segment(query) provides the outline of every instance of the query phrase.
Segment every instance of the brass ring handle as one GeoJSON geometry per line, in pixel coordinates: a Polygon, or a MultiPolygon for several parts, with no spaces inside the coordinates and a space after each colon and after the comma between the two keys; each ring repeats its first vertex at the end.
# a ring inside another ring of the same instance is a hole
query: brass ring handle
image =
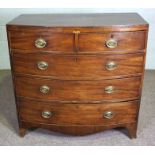
{"type": "Polygon", "coordinates": [[[105,68],[106,66],[106,70],[111,71],[116,69],[117,67],[117,63],[113,61],[109,61],[108,63],[107,61],[105,68]]]}
{"type": "Polygon", "coordinates": [[[40,87],[40,91],[41,93],[46,94],[49,92],[50,89],[51,88],[45,85],[44,85],[40,87]]]}
{"type": "Polygon", "coordinates": [[[46,70],[48,67],[48,63],[44,61],[41,61],[37,63],[38,69],[42,70],[46,70]]]}
{"type": "Polygon", "coordinates": [[[52,117],[52,112],[48,111],[43,111],[42,113],[42,117],[47,119],[52,117]]]}
{"type": "Polygon", "coordinates": [[[114,39],[110,39],[106,41],[106,46],[109,48],[116,48],[118,44],[116,40],[114,39]]]}
{"type": "Polygon", "coordinates": [[[113,118],[114,117],[114,113],[111,111],[106,111],[104,114],[104,118],[109,119],[113,118]]]}
{"type": "Polygon", "coordinates": [[[41,38],[37,39],[35,42],[35,46],[38,48],[44,48],[46,45],[47,44],[45,40],[41,38]]]}
{"type": "Polygon", "coordinates": [[[107,88],[106,86],[104,90],[105,92],[106,93],[110,94],[114,92],[114,86],[107,86],[107,88]]]}

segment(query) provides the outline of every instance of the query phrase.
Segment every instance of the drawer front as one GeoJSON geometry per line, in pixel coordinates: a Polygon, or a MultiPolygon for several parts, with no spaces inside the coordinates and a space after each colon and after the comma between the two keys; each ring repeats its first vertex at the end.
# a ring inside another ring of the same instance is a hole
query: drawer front
{"type": "Polygon", "coordinates": [[[41,76],[52,76],[58,79],[73,79],[77,80],[84,79],[105,79],[123,76],[138,74],[142,73],[143,69],[143,65],[144,57],[143,53],[137,54],[125,54],[120,55],[116,54],[115,56],[113,55],[79,55],[75,56],[71,55],[55,55],[47,53],[43,53],[45,54],[13,54],[13,62],[12,62],[15,73],[30,74],[41,76]]]}
{"type": "Polygon", "coordinates": [[[51,33],[47,31],[41,32],[35,32],[37,33],[27,31],[23,32],[15,32],[13,31],[9,33],[10,43],[10,48],[13,49],[20,49],[24,50],[21,52],[30,53],[41,51],[49,51],[64,53],[69,53],[73,51],[73,45],[74,38],[73,34],[69,34],[51,33]],[[25,50],[27,51],[24,51],[25,50]]]}
{"type": "Polygon", "coordinates": [[[145,49],[145,42],[146,32],[144,31],[128,32],[124,32],[102,33],[79,33],[78,38],[75,42],[75,37],[74,33],[52,33],[49,31],[34,31],[36,32],[28,31],[20,31],[22,32],[11,31],[9,34],[10,44],[10,48],[13,49],[19,49],[24,50],[21,52],[30,53],[31,53],[39,51],[50,51],[60,53],[73,53],[73,52],[75,48],[76,47],[79,53],[82,52],[90,53],[94,52],[96,53],[107,52],[109,53],[113,51],[114,52],[121,51],[123,52],[128,51],[133,52],[136,50],[140,50],[145,49]],[[115,47],[111,46],[110,40],[115,41],[114,45],[112,41],[112,43],[115,47]]]}
{"type": "Polygon", "coordinates": [[[70,81],[56,80],[44,79],[29,77],[24,77],[20,76],[15,78],[16,90],[16,92],[17,96],[21,96],[39,99],[41,100],[68,101],[103,101],[120,101],[136,99],[139,97],[140,86],[141,78],[139,77],[130,78],[118,79],[109,80],[89,81],[70,81]]]}
{"type": "Polygon", "coordinates": [[[114,51],[116,54],[118,50],[119,51],[123,51],[121,52],[128,51],[134,52],[134,50],[140,50],[145,48],[145,38],[146,34],[145,31],[138,31],[136,32],[118,32],[101,34],[97,33],[92,33],[80,34],[79,37],[79,52],[103,52],[108,51],[106,52],[110,53],[110,51],[114,51]]]}
{"type": "Polygon", "coordinates": [[[102,126],[117,124],[133,122],[135,122],[137,118],[137,114],[139,106],[138,102],[134,101],[135,102],[112,103],[106,104],[68,104],[70,103],[64,104],[58,103],[58,104],[43,102],[39,102],[28,100],[23,99],[19,99],[18,102],[18,106],[19,110],[20,118],[23,121],[39,123],[53,124],[62,125],[104,125],[102,126]]]}

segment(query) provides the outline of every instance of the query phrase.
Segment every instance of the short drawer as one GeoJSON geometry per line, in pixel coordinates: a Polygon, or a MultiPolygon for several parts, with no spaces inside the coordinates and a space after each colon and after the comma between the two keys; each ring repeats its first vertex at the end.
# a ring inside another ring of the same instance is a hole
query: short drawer
{"type": "Polygon", "coordinates": [[[32,53],[40,51],[49,51],[64,53],[69,53],[73,51],[73,47],[74,43],[73,44],[74,38],[73,34],[69,33],[64,33],[66,34],[60,33],[53,33],[46,31],[34,31],[36,32],[28,31],[29,30],[20,32],[13,31],[9,32],[10,46],[11,49],[21,49],[23,50],[22,53],[32,53]]]}
{"type": "Polygon", "coordinates": [[[123,102],[104,104],[69,104],[71,103],[63,104],[60,103],[56,104],[57,103],[42,102],[32,101],[34,100],[19,99],[18,102],[18,106],[19,110],[20,120],[28,122],[43,123],[49,124],[66,125],[100,125],[104,126],[109,125],[113,125],[125,123],[131,123],[136,121],[139,107],[139,103],[137,101],[131,102],[123,102]]]}
{"type": "Polygon", "coordinates": [[[109,53],[112,52],[116,53],[119,51],[123,51],[121,52],[128,51],[133,52],[136,50],[141,50],[145,48],[145,39],[146,35],[145,31],[138,31],[136,32],[115,32],[102,34],[100,33],[92,33],[80,34],[79,37],[79,52],[95,52],[100,53],[105,52],[109,53]]]}
{"type": "Polygon", "coordinates": [[[72,79],[76,80],[85,79],[91,79],[89,80],[96,79],[108,79],[110,78],[126,76],[138,74],[142,74],[143,70],[144,54],[142,53],[130,54],[126,54],[118,55],[120,54],[112,55],[76,55],[78,56],[70,55],[56,55],[48,53],[40,53],[36,54],[13,54],[12,57],[12,62],[15,73],[20,74],[30,74],[40,76],[51,76],[58,79],[72,79]]]}
{"type": "Polygon", "coordinates": [[[72,80],[72,81],[63,80],[41,79],[42,78],[27,77],[17,76],[16,78],[15,76],[16,91],[16,95],[19,96],[29,97],[46,101],[46,100],[63,101],[114,101],[118,101],[131,100],[139,98],[140,92],[140,88],[141,78],[139,77],[130,78],[116,79],[109,80],[89,81],[76,81],[72,80]]]}

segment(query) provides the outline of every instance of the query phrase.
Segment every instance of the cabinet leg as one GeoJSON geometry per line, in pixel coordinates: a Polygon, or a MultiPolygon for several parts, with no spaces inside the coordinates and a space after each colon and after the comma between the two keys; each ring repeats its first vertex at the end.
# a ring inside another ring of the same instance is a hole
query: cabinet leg
{"type": "Polygon", "coordinates": [[[137,136],[137,123],[134,123],[126,125],[126,127],[128,131],[128,133],[131,139],[134,138],[138,137],[137,136]]]}
{"type": "Polygon", "coordinates": [[[27,129],[23,128],[19,128],[19,135],[22,137],[24,137],[26,133],[27,129]]]}

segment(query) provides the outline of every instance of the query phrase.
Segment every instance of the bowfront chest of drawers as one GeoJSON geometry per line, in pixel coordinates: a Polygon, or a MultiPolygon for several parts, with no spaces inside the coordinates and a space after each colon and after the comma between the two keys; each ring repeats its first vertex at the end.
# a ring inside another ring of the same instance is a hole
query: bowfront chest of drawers
{"type": "Polygon", "coordinates": [[[13,80],[19,124],[19,132],[21,136],[25,135],[27,129],[40,128],[44,128],[63,133],[77,135],[84,135],[93,133],[108,129],[119,127],[125,127],[128,131],[131,138],[136,137],[137,126],[141,95],[144,71],[146,50],[148,29],[148,25],[137,13],[124,13],[120,14],[80,14],[22,15],[7,24],[7,29],[13,80]]]}

